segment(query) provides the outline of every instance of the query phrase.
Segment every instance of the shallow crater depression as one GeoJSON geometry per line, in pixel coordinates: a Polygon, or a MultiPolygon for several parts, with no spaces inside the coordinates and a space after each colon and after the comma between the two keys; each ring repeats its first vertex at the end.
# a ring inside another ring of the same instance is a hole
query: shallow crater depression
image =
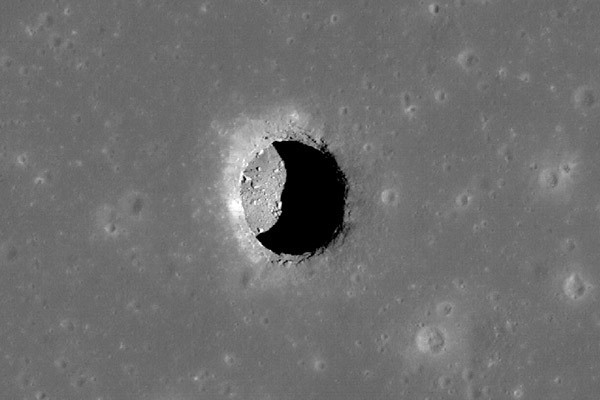
{"type": "Polygon", "coordinates": [[[346,180],[335,159],[326,149],[316,147],[294,140],[275,141],[249,162],[242,175],[241,195],[246,221],[259,242],[266,248],[278,255],[297,255],[312,254],[328,246],[342,230],[344,219],[347,188],[346,180]]]}

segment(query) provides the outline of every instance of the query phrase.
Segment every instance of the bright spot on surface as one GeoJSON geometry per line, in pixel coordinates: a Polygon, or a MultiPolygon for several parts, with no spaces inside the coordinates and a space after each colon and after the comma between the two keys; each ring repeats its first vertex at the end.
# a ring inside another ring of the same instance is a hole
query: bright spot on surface
{"type": "Polygon", "coordinates": [[[442,331],[438,328],[434,326],[425,326],[418,331],[416,335],[415,342],[418,350],[422,353],[432,354],[435,355],[440,353],[445,350],[445,336],[442,331]]]}

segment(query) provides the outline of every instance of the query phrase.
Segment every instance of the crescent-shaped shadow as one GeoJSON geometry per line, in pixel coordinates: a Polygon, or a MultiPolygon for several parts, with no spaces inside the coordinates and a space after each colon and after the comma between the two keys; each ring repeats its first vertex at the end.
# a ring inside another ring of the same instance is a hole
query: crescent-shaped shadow
{"type": "Polygon", "coordinates": [[[281,197],[282,211],[278,220],[270,229],[257,235],[257,239],[267,248],[278,254],[300,255],[314,252],[328,245],[342,229],[347,188],[346,180],[333,156],[329,153],[296,141],[279,141],[272,143],[284,163],[287,175],[281,197]]]}

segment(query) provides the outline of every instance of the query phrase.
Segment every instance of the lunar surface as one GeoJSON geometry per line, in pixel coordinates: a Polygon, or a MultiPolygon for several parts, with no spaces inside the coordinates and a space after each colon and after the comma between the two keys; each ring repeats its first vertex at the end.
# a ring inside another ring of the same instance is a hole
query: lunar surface
{"type": "Polygon", "coordinates": [[[487,400],[590,400],[600,398],[600,7],[600,1],[560,0],[225,0],[5,1],[0,9],[0,399],[47,400],[487,400]]]}

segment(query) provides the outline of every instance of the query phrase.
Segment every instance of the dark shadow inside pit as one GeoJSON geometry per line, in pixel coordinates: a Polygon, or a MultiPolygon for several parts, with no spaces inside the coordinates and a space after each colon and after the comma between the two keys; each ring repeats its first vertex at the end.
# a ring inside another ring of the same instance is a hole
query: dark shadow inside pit
{"type": "Polygon", "coordinates": [[[268,230],[257,235],[257,239],[267,248],[278,254],[301,255],[307,253],[313,253],[329,244],[340,231],[343,224],[346,193],[346,181],[333,156],[327,152],[296,141],[279,141],[272,144],[283,161],[287,175],[281,197],[281,214],[275,224],[268,230]]]}

